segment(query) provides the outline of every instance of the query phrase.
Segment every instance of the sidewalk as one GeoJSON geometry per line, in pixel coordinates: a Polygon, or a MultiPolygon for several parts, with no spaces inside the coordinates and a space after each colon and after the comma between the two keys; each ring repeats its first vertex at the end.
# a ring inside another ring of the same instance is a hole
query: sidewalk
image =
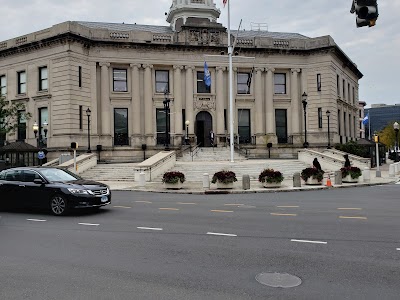
{"type": "Polygon", "coordinates": [[[340,185],[334,185],[334,179],[331,175],[332,187],[326,187],[326,178],[324,178],[322,185],[306,185],[302,182],[302,187],[293,187],[293,183],[292,179],[283,180],[281,188],[264,188],[261,183],[255,180],[250,180],[250,189],[246,190],[242,190],[242,182],[234,182],[234,188],[229,190],[221,190],[216,188],[216,184],[210,184],[210,188],[203,188],[202,181],[194,182],[185,182],[182,189],[178,190],[167,190],[161,182],[146,182],[144,187],[139,186],[139,182],[109,181],[101,181],[110,187],[112,191],[139,191],[165,193],[190,194],[229,194],[233,193],[237,194],[246,193],[267,193],[315,190],[336,188],[359,187],[394,183],[399,180],[399,176],[389,177],[389,164],[386,164],[380,167],[381,177],[376,177],[376,168],[370,169],[370,182],[364,182],[363,176],[360,177],[358,183],[344,183],[340,185]]]}

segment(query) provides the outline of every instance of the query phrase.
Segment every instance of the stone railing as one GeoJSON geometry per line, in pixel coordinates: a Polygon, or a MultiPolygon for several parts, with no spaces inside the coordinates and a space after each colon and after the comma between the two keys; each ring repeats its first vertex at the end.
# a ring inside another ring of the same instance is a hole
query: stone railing
{"type": "Polygon", "coordinates": [[[150,181],[175,166],[176,160],[176,155],[175,151],[162,151],[140,163],[134,168],[135,174],[135,181],[140,182],[140,173],[144,172],[146,181],[150,181]]]}
{"type": "Polygon", "coordinates": [[[308,149],[303,149],[298,151],[298,160],[309,165],[311,167],[313,166],[313,162],[314,158],[317,158],[320,164],[322,169],[325,171],[336,171],[341,169],[344,165],[344,158],[340,159],[330,155],[316,151],[308,149]]]}
{"type": "Polygon", "coordinates": [[[343,167],[344,165],[345,158],[343,157],[346,153],[349,157],[349,159],[351,163],[351,166],[359,167],[362,171],[365,167],[370,167],[371,160],[369,158],[365,158],[347,153],[345,152],[334,149],[324,149],[323,153],[331,156],[341,160],[343,161],[343,167]]]}
{"type": "Polygon", "coordinates": [[[97,165],[97,155],[95,154],[82,154],[76,158],[76,169],[74,169],[74,159],[72,159],[64,163],[59,165],[60,168],[64,168],[76,174],[80,174],[89,169],[97,165]]]}

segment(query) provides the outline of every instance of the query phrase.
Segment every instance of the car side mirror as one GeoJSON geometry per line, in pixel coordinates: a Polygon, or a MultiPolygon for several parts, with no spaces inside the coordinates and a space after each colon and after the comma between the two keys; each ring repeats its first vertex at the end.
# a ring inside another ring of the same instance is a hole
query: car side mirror
{"type": "Polygon", "coordinates": [[[44,184],[43,180],[41,179],[34,179],[34,183],[37,184],[42,185],[40,184],[44,184]]]}

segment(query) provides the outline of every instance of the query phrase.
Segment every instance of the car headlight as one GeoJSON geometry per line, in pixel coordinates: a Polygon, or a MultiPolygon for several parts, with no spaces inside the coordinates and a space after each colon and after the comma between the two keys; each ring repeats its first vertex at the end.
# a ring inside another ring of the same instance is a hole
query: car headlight
{"type": "Polygon", "coordinates": [[[72,194],[90,195],[94,194],[91,192],[93,191],[88,190],[80,189],[68,188],[68,191],[72,194]]]}

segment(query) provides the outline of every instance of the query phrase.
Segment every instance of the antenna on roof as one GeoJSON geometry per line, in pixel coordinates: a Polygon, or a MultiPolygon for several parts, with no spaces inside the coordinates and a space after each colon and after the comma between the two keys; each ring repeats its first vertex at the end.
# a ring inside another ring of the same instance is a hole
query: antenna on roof
{"type": "Polygon", "coordinates": [[[251,28],[251,30],[262,31],[268,31],[268,23],[255,23],[251,22],[250,24],[251,28]]]}

